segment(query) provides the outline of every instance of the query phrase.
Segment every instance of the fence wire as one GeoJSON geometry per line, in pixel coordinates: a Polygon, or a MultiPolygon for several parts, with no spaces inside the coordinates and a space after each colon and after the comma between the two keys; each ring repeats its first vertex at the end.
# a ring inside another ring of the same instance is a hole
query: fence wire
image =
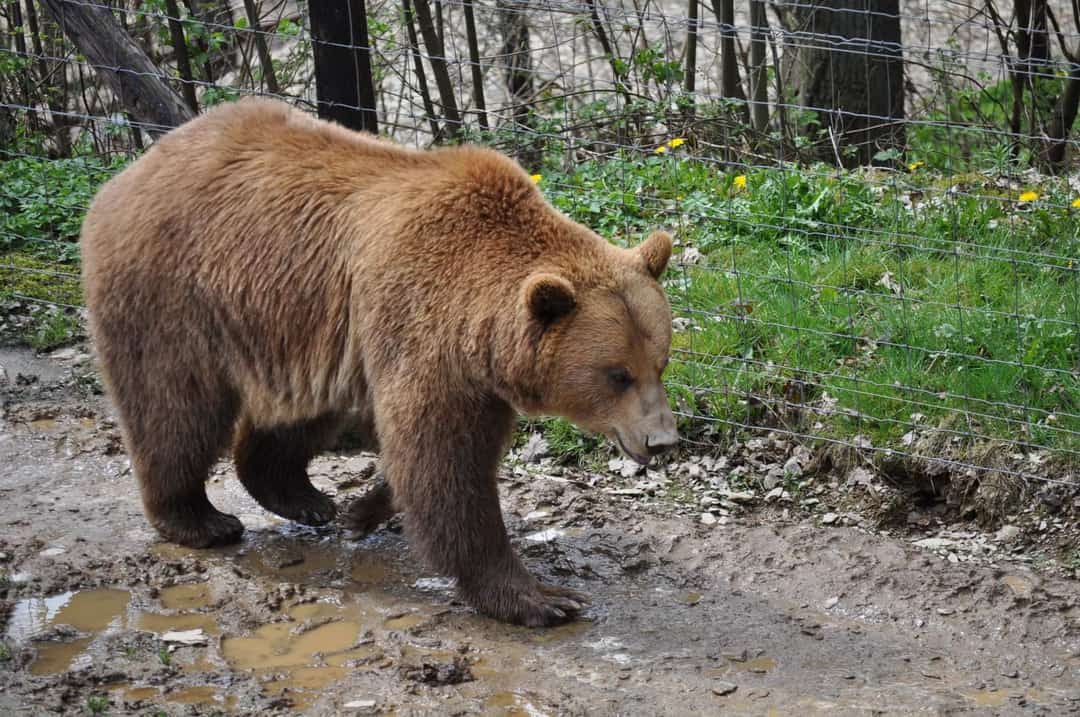
{"type": "Polygon", "coordinates": [[[327,40],[314,31],[307,2],[232,0],[10,0],[0,5],[0,291],[7,316],[45,311],[32,330],[31,342],[48,347],[53,325],[79,310],[78,224],[96,187],[129,163],[175,122],[143,113],[111,77],[166,86],[191,113],[247,95],[276,96],[315,113],[327,109],[313,57],[327,47],[370,57],[372,106],[335,100],[334,108],[373,112],[380,132],[412,146],[464,141],[488,143],[518,158],[556,207],[620,244],[632,244],[655,226],[672,230],[679,246],[665,281],[675,314],[674,356],[668,380],[689,445],[705,451],[743,434],[762,432],[965,472],[1075,487],[1080,441],[1080,278],[1075,123],[1080,96],[1080,2],[823,0],[797,2],[601,0],[349,0],[349,10],[366,9],[367,44],[327,40]],[[136,68],[72,44],[61,27],[78,12],[105,12],[149,61],[136,68]]]}

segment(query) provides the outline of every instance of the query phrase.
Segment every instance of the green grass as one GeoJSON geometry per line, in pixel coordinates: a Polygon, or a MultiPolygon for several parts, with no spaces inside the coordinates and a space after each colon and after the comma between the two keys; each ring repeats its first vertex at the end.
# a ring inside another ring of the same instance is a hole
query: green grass
{"type": "Polygon", "coordinates": [[[105,714],[109,706],[109,698],[104,695],[92,695],[87,698],[87,702],[86,704],[88,712],[92,715],[98,715],[105,714]]]}
{"type": "Polygon", "coordinates": [[[668,375],[671,390],[707,416],[743,423],[756,421],[746,396],[777,400],[794,379],[802,382],[801,402],[817,407],[837,403],[814,434],[841,437],[864,433],[877,445],[897,445],[919,413],[922,425],[937,425],[963,415],[964,430],[988,438],[1013,439],[1056,448],[1079,449],[1071,432],[1080,430],[1076,419],[1062,414],[1080,414],[1080,387],[1074,374],[1080,343],[1080,276],[1070,257],[1077,256],[1078,232],[1072,194],[1064,182],[1046,181],[1034,202],[1018,203],[1019,190],[1004,191],[984,175],[945,177],[918,169],[914,172],[839,173],[833,168],[728,170],[669,152],[669,156],[586,163],[567,173],[549,169],[540,184],[557,207],[619,242],[633,243],[654,226],[670,227],[685,251],[701,252],[693,261],[674,260],[665,280],[676,315],[687,322],[674,338],[675,359],[668,375]]]}

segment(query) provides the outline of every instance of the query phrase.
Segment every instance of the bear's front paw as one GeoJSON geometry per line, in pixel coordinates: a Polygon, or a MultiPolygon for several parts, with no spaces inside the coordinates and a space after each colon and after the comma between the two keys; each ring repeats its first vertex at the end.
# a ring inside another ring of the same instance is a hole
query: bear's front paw
{"type": "Polygon", "coordinates": [[[188,547],[201,549],[231,544],[240,540],[244,530],[242,523],[234,516],[212,509],[201,511],[175,511],[171,513],[161,513],[152,516],[151,522],[162,537],[171,542],[188,547]]]}
{"type": "Polygon", "coordinates": [[[561,624],[575,619],[590,601],[586,596],[572,589],[546,584],[531,578],[527,581],[519,581],[488,590],[478,590],[466,596],[467,601],[483,613],[503,621],[533,627],[543,627],[561,624]]]}

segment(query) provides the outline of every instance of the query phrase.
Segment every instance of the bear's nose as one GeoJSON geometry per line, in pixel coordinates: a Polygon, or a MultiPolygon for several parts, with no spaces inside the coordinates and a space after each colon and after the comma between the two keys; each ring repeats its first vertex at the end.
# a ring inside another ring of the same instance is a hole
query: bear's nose
{"type": "Polygon", "coordinates": [[[674,431],[666,431],[655,434],[651,434],[646,437],[646,447],[649,455],[655,457],[672,449],[678,443],[678,434],[674,431]]]}

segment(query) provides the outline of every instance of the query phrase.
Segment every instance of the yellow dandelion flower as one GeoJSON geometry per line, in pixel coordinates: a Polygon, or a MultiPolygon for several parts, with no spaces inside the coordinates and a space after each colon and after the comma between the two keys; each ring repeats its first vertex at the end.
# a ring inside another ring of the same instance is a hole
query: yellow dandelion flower
{"type": "Polygon", "coordinates": [[[747,183],[747,177],[744,175],[739,175],[734,177],[733,184],[734,187],[740,190],[746,189],[747,183]]]}
{"type": "Polygon", "coordinates": [[[672,138],[666,145],[672,149],[677,148],[686,142],[683,138],[672,138]]]}
{"type": "Polygon", "coordinates": [[[668,147],[666,145],[662,145],[658,147],[653,151],[657,154],[663,154],[667,152],[668,151],[668,147]]]}
{"type": "Polygon", "coordinates": [[[925,165],[925,162],[921,161],[916,161],[909,164],[908,168],[910,172],[914,172],[925,165]]]}
{"type": "Polygon", "coordinates": [[[534,183],[538,183],[542,180],[542,175],[540,174],[533,174],[532,173],[531,178],[534,183]]]}
{"type": "Polygon", "coordinates": [[[1033,202],[1039,199],[1040,196],[1037,192],[1028,190],[1020,194],[1018,198],[1020,202],[1033,202]]]}
{"type": "Polygon", "coordinates": [[[1077,198],[1072,201],[1071,206],[1071,207],[1076,209],[1080,209],[1080,198],[1077,198]]]}

